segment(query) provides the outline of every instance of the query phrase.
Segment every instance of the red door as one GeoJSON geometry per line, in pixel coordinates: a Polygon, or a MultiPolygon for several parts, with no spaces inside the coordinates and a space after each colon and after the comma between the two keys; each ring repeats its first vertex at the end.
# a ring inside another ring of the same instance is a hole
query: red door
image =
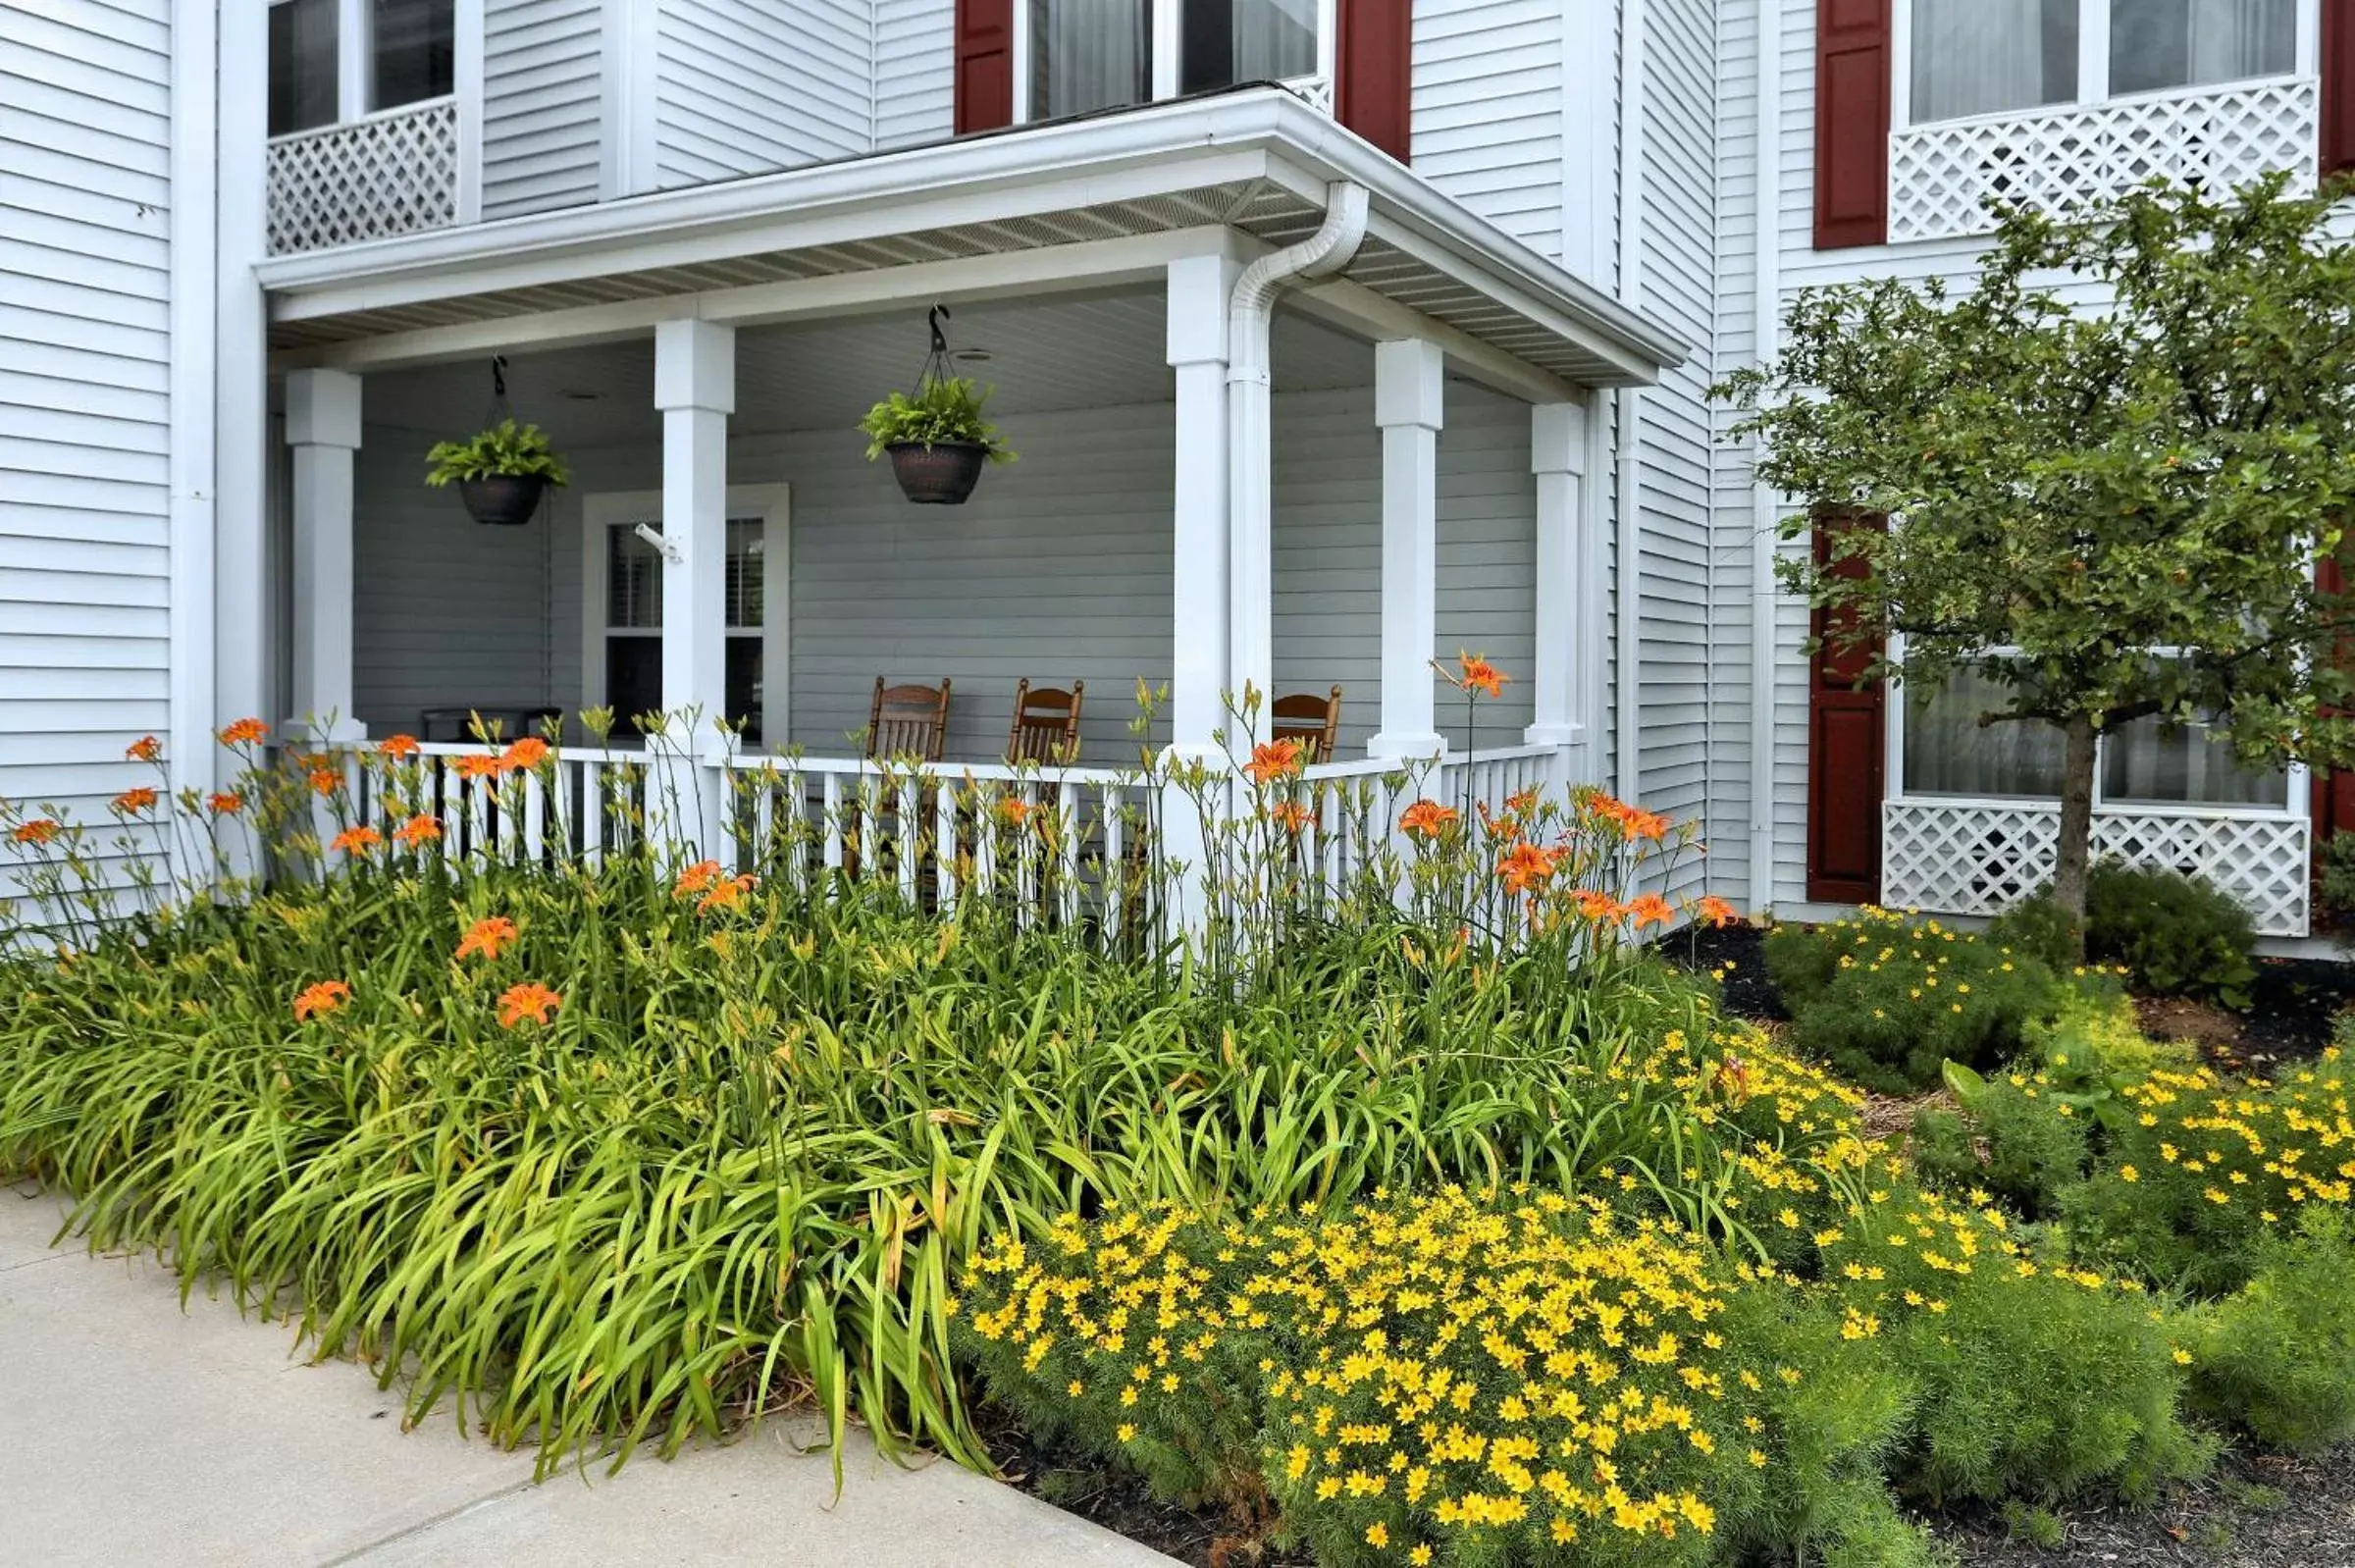
{"type": "MultiPolygon", "coordinates": [[[[1814,902],[1872,903],[1880,897],[1881,820],[1885,765],[1884,683],[1856,684],[1872,659],[1868,649],[1821,644],[1836,627],[1828,610],[1816,609],[1811,630],[1820,643],[1810,661],[1806,875],[1806,897],[1814,902]]],[[[1883,526],[1877,518],[1819,522],[1813,536],[1816,564],[1845,576],[1862,575],[1862,563],[1854,558],[1833,562],[1831,544],[1838,528],[1883,526]]]]}

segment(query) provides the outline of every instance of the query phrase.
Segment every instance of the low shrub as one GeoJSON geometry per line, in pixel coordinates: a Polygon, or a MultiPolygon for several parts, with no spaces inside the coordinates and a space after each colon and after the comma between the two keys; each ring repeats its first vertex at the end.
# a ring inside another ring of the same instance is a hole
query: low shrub
{"type": "Polygon", "coordinates": [[[1804,1052],[1827,1061],[1846,1076],[1876,1090],[1902,1094],[1936,1084],[1945,1060],[1985,1066],[2020,1050],[2029,1023],[2053,1005],[2057,984],[2053,970],[2039,959],[1939,921],[1867,907],[1855,917],[1815,926],[1778,925],[1766,938],[1766,962],[1793,1017],[1792,1041],[1804,1052]]]}
{"type": "MultiPolygon", "coordinates": [[[[2155,995],[2203,997],[2242,1011],[2250,1005],[2256,938],[2250,914],[2235,900],[2208,881],[2167,869],[2139,867],[2109,859],[2090,867],[2087,886],[2084,956],[2090,965],[2122,967],[2136,989],[2155,995]]],[[[2067,921],[2046,892],[2013,907],[1994,922],[1990,934],[2060,967],[2069,952],[2067,921]]]]}
{"type": "Polygon", "coordinates": [[[2192,1389],[2201,1408],[2245,1428],[2265,1445],[2310,1455],[2323,1453],[2355,1436],[2355,1226],[2342,1209],[2308,1206],[2292,1232],[2264,1237],[2257,1250],[2255,1275],[2240,1291],[2200,1311],[2192,1389]]]}
{"type": "Polygon", "coordinates": [[[1282,1534],[1326,1564],[1701,1564],[1721,1561],[1726,1542],[1814,1543],[1811,1560],[1892,1564],[1927,1561],[1920,1538],[1895,1513],[1877,1460],[1897,1438],[1905,1404],[1860,1346],[1840,1337],[1838,1314],[1724,1258],[1676,1226],[1619,1217],[1600,1198],[1446,1191],[1323,1220],[1278,1215],[1220,1227],[1172,1206],[1118,1212],[1093,1227],[1068,1219],[1035,1247],[1009,1241],[976,1260],[966,1325],[993,1389],[1027,1420],[1133,1467],[1160,1492],[1276,1514],[1282,1534]]]}
{"type": "Polygon", "coordinates": [[[2003,1214],[1983,1201],[1969,1205],[1908,1184],[1894,1172],[1890,1187],[1871,1192],[1838,1233],[1821,1236],[1824,1283],[1843,1302],[1845,1334],[1881,1341],[1880,1365],[1914,1386],[1909,1444],[1899,1458],[1898,1477],[1932,1497],[2057,1497],[2104,1483],[2134,1498],[2204,1467],[2210,1455],[2178,1418],[2179,1359],[2158,1311],[2138,1284],[2034,1257],[2003,1214]]]}

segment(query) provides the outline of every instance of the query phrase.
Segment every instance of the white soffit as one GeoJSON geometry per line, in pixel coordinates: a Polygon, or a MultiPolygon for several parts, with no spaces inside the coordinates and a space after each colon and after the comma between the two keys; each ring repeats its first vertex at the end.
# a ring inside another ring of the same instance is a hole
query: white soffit
{"type": "Polygon", "coordinates": [[[1315,230],[1329,182],[1351,179],[1372,192],[1370,235],[1344,276],[1352,283],[1565,381],[1590,386],[1648,385],[1683,358],[1688,345],[1440,195],[1326,116],[1280,89],[1260,88],[577,208],[270,260],[258,270],[271,298],[271,344],[285,363],[325,356],[359,340],[508,322],[543,342],[639,329],[663,316],[698,313],[698,296],[770,287],[905,270],[911,289],[956,294],[961,263],[1021,255],[1042,292],[1050,289],[1060,246],[1092,247],[1087,280],[1093,286],[1157,278],[1157,251],[1110,243],[1164,235],[1177,248],[1229,229],[1277,245],[1315,230]]]}

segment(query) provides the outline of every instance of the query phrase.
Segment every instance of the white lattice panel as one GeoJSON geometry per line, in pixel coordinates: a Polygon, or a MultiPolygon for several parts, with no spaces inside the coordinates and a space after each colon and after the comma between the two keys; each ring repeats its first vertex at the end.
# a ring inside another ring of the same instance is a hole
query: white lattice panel
{"type": "MultiPolygon", "coordinates": [[[[2049,879],[2057,842],[2058,805],[1903,800],[1884,803],[1882,900],[1893,907],[1964,915],[1991,915],[2034,891],[2049,879]]],[[[2308,821],[2279,813],[2239,815],[2166,813],[2120,810],[2096,811],[2094,855],[2201,876],[2227,892],[2249,910],[2260,934],[2300,938],[2308,934],[2310,844],[2308,821]]]]}
{"type": "Polygon", "coordinates": [[[2315,168],[2319,144],[2319,87],[2312,78],[2267,80],[2201,92],[2157,95],[2091,105],[2065,105],[2002,116],[1902,129],[1890,134],[1890,241],[1952,237],[1992,232],[1989,203],[2003,200],[2057,215],[2108,200],[2152,178],[2200,181],[2214,188],[2234,186],[2277,169],[2305,173],[2315,168]]]}
{"type": "Polygon", "coordinates": [[[445,99],[350,123],[275,138],[268,147],[268,247],[272,255],[318,249],[454,225],[458,212],[458,126],[455,100],[445,99]]]}

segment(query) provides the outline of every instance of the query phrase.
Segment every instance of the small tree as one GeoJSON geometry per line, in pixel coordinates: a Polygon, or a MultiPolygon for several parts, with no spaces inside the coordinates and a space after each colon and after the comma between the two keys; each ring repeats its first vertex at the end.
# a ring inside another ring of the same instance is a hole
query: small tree
{"type": "Polygon", "coordinates": [[[1804,291],[1789,310],[1782,357],[1730,375],[1714,393],[1745,411],[1731,438],[1757,440],[1756,474],[1806,508],[1782,525],[1786,540],[1840,517],[1891,518],[1888,528],[1832,528],[1822,559],[1784,558],[1783,584],[1823,609],[1837,651],[1868,653],[1862,675],[1934,691],[1964,670],[1994,681],[2006,700],[1978,722],[2050,722],[2066,737],[2055,897],[2081,931],[2098,737],[2139,717],[2213,724],[2248,762],[2331,761],[2348,749],[2348,725],[2334,715],[2351,688],[2339,656],[2355,603],[2318,581],[2318,567],[2340,552],[2341,521],[2355,496],[2355,249],[2325,235],[2329,196],[2289,196],[2276,176],[2220,202],[2193,188],[2145,187],[2080,226],[2016,211],[2005,215],[1974,289],[1950,292],[1940,280],[1871,282],[1804,291]]]}

